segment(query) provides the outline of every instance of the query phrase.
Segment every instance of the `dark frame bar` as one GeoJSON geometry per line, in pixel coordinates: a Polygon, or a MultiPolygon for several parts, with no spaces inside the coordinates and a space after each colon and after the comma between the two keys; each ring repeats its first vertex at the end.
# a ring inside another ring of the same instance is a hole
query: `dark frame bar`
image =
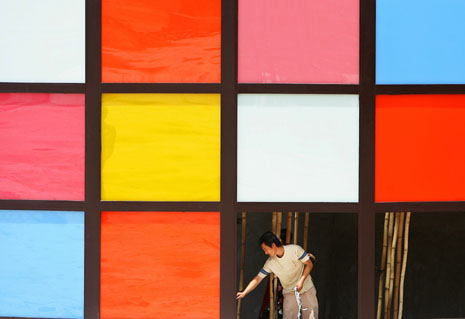
{"type": "Polygon", "coordinates": [[[100,315],[100,265],[101,233],[101,208],[100,204],[101,192],[101,70],[101,1],[91,0],[86,0],[86,78],[85,123],[85,234],[85,274],[84,297],[84,319],[99,319],[100,315]]]}
{"type": "Polygon", "coordinates": [[[306,203],[290,202],[276,202],[272,203],[266,202],[241,202],[237,204],[237,211],[240,212],[254,213],[257,212],[271,212],[275,211],[290,212],[303,212],[308,211],[314,213],[357,213],[359,207],[359,203],[326,203],[310,202],[306,203]]]}
{"type": "Polygon", "coordinates": [[[331,84],[247,84],[240,83],[238,86],[238,93],[247,93],[290,94],[359,94],[359,85],[331,84]]]}
{"type": "Polygon", "coordinates": [[[374,177],[375,169],[375,85],[376,15],[376,0],[360,0],[360,48],[359,52],[360,98],[359,163],[359,201],[358,228],[358,318],[375,318],[375,214],[374,209],[375,189],[375,181],[374,177]]]}
{"type": "Polygon", "coordinates": [[[237,191],[236,187],[237,181],[237,64],[237,47],[238,1],[221,0],[221,125],[221,231],[220,236],[221,240],[220,247],[221,262],[220,277],[220,319],[236,319],[236,212],[235,208],[237,191]]]}

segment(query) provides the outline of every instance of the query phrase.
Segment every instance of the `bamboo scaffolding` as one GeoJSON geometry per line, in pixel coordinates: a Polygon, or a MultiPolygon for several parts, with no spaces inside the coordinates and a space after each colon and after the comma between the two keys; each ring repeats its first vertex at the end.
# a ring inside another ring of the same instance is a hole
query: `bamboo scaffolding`
{"type": "MultiPolygon", "coordinates": [[[[269,284],[270,305],[269,319],[274,319],[275,317],[275,289],[275,277],[273,273],[271,275],[270,273],[269,284]]],[[[276,235],[277,234],[276,229],[277,231],[277,212],[273,212],[272,215],[272,230],[275,234],[276,235]]]]}
{"type": "MultiPolygon", "coordinates": [[[[245,256],[246,234],[246,212],[242,212],[241,237],[241,255],[240,274],[239,287],[239,291],[243,291],[244,287],[244,276],[245,256]]],[[[242,299],[238,299],[236,319],[240,319],[241,315],[241,311],[242,299]]]]}
{"type": "Polygon", "coordinates": [[[309,212],[305,212],[304,228],[303,239],[303,247],[304,251],[307,251],[308,238],[308,234],[309,216],[309,212]]]}
{"type": "Polygon", "coordinates": [[[402,242],[404,226],[404,220],[405,214],[406,213],[402,212],[400,214],[399,227],[397,243],[396,262],[395,287],[394,285],[394,299],[393,314],[393,318],[397,318],[398,314],[399,298],[399,292],[400,276],[402,256],[402,242]]]}
{"type": "Polygon", "coordinates": [[[277,218],[277,214],[278,213],[274,212],[272,214],[272,232],[275,233],[276,236],[276,230],[277,218]]]}
{"type": "Polygon", "coordinates": [[[390,248],[392,245],[392,238],[394,225],[394,221],[393,219],[394,215],[393,213],[389,213],[389,220],[388,239],[388,243],[387,247],[388,249],[387,254],[386,273],[385,280],[384,307],[384,318],[387,319],[388,304],[389,286],[390,274],[391,266],[390,268],[391,259],[390,248]]]}
{"type": "MultiPolygon", "coordinates": [[[[282,220],[282,212],[277,212],[277,219],[275,233],[279,240],[281,238],[280,234],[281,236],[282,220]]],[[[273,293],[275,297],[274,299],[278,298],[277,297],[277,291],[278,279],[275,275],[273,282],[273,293]]],[[[275,312],[275,317],[277,317],[277,308],[275,312]]]]}
{"type": "Polygon", "coordinates": [[[398,317],[393,319],[402,319],[403,307],[403,292],[405,276],[405,273],[407,261],[408,249],[409,229],[411,214],[410,212],[407,212],[405,220],[404,241],[402,267],[400,280],[399,293],[399,308],[398,317]]]}
{"type": "Polygon", "coordinates": [[[277,212],[277,218],[276,229],[275,233],[279,240],[280,238],[281,240],[281,236],[282,220],[282,212],[277,212]]]}
{"type": "Polygon", "coordinates": [[[288,212],[287,221],[286,235],[286,239],[285,244],[290,244],[291,233],[292,221],[292,212],[288,212]]]}
{"type": "Polygon", "coordinates": [[[275,299],[274,294],[273,283],[274,279],[274,275],[272,272],[270,275],[269,289],[270,301],[270,307],[269,317],[270,319],[274,319],[274,314],[275,310],[274,304],[275,306],[274,299],[275,299]]]}
{"type": "Polygon", "coordinates": [[[294,214],[294,234],[293,243],[296,245],[298,241],[298,230],[299,214],[300,213],[296,212],[294,214]]]}
{"type": "Polygon", "coordinates": [[[388,318],[392,317],[391,316],[392,300],[393,292],[395,269],[394,270],[395,265],[394,260],[395,262],[395,255],[397,242],[399,226],[400,215],[399,213],[395,213],[395,221],[394,232],[392,240],[391,251],[391,270],[389,282],[388,308],[387,317],[388,318]]]}
{"type": "Polygon", "coordinates": [[[383,293],[384,291],[383,286],[385,273],[387,252],[387,247],[389,220],[389,214],[387,211],[385,214],[384,221],[383,242],[383,246],[381,259],[380,270],[380,274],[378,292],[377,318],[378,319],[382,318],[381,317],[382,307],[383,293]]]}

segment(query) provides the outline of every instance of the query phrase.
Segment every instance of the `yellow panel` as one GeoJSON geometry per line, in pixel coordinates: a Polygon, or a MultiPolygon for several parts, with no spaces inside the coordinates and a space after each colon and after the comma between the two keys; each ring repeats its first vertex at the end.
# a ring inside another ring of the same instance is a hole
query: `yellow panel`
{"type": "Polygon", "coordinates": [[[220,201],[220,94],[102,94],[102,200],[145,201],[220,201]]]}

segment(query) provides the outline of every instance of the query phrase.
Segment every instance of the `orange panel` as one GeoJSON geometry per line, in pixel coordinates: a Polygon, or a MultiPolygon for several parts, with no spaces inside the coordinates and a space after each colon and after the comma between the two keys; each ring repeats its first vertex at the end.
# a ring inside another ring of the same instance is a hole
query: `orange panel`
{"type": "Polygon", "coordinates": [[[220,82],[221,7],[221,0],[102,0],[102,82],[220,82]]]}
{"type": "Polygon", "coordinates": [[[376,202],[411,201],[465,201],[465,95],[417,95],[397,96],[377,96],[376,101],[376,181],[375,186],[376,202]]]}
{"type": "Polygon", "coordinates": [[[171,212],[102,212],[101,253],[101,319],[130,318],[170,318],[219,319],[220,271],[220,213],[207,212],[199,213],[171,212]]]}

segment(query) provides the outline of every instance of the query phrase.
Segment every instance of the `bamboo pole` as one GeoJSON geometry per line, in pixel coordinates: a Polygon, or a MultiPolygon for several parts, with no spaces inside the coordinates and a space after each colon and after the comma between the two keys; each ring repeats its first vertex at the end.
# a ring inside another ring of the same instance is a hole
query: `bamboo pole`
{"type": "Polygon", "coordinates": [[[399,298],[399,293],[400,275],[402,256],[402,242],[404,226],[404,221],[405,213],[401,211],[400,216],[399,227],[397,243],[396,262],[395,287],[394,285],[394,297],[393,318],[397,318],[398,314],[399,298]]]}
{"type": "Polygon", "coordinates": [[[400,284],[399,291],[399,308],[398,317],[393,319],[402,319],[403,307],[403,292],[405,276],[405,272],[406,268],[408,251],[409,229],[411,214],[410,212],[407,212],[405,221],[404,240],[404,247],[402,265],[400,284]]]}
{"type": "Polygon", "coordinates": [[[288,244],[290,244],[291,233],[292,221],[292,212],[288,212],[287,223],[286,235],[286,239],[285,243],[288,244]]]}
{"type": "Polygon", "coordinates": [[[400,215],[397,211],[395,214],[395,221],[394,232],[392,240],[391,251],[391,270],[389,282],[389,287],[388,306],[388,310],[387,317],[389,318],[391,317],[392,299],[394,282],[395,268],[394,270],[395,265],[394,260],[395,262],[395,256],[397,241],[399,226],[399,215],[400,215]]]}
{"type": "Polygon", "coordinates": [[[298,226],[299,218],[299,214],[300,213],[296,212],[294,214],[294,236],[293,243],[296,245],[298,241],[298,226]]]}
{"type": "Polygon", "coordinates": [[[280,238],[281,240],[281,236],[282,220],[282,212],[277,212],[277,218],[276,229],[275,233],[279,240],[280,238]]]}
{"type": "Polygon", "coordinates": [[[308,238],[308,234],[309,216],[309,212],[305,212],[304,228],[303,241],[303,247],[304,251],[307,251],[308,238]]]}
{"type": "MultiPolygon", "coordinates": [[[[281,238],[280,234],[281,236],[282,220],[282,212],[277,212],[277,216],[276,229],[275,233],[279,240],[281,238]]],[[[274,277],[273,284],[273,293],[275,297],[274,299],[278,298],[277,297],[277,291],[278,279],[275,275],[274,277]]],[[[277,310],[275,310],[275,317],[277,317],[277,310]]]]}
{"type": "Polygon", "coordinates": [[[387,212],[386,211],[384,221],[383,242],[383,246],[381,259],[380,270],[380,274],[378,292],[378,296],[377,315],[376,319],[380,319],[381,318],[382,306],[383,292],[384,292],[383,286],[385,273],[387,250],[387,241],[389,221],[389,213],[387,212]]]}
{"type": "MultiPolygon", "coordinates": [[[[241,227],[242,225],[241,234],[241,255],[240,274],[239,287],[239,291],[242,291],[244,288],[244,276],[245,256],[246,234],[246,212],[242,212],[242,222],[241,227]]],[[[238,299],[236,319],[240,319],[241,313],[241,309],[242,299],[238,299]]]]}
{"type": "MultiPolygon", "coordinates": [[[[274,273],[270,274],[269,290],[270,300],[270,310],[269,317],[270,319],[274,319],[274,307],[275,303],[274,284],[275,278],[274,273]]],[[[276,235],[277,217],[277,213],[273,211],[272,216],[272,230],[276,235]]]]}
{"type": "Polygon", "coordinates": [[[274,212],[272,214],[272,232],[276,234],[276,230],[277,218],[277,214],[278,213],[274,212]]]}
{"type": "Polygon", "coordinates": [[[274,304],[275,306],[274,299],[275,299],[274,294],[273,284],[274,280],[274,275],[272,272],[270,275],[269,289],[270,301],[270,306],[269,319],[275,319],[274,316],[275,309],[274,304]]]}
{"type": "Polygon", "coordinates": [[[388,240],[388,245],[386,270],[385,283],[385,291],[384,296],[385,294],[384,303],[384,318],[387,319],[388,300],[389,290],[389,284],[390,274],[391,266],[390,268],[391,260],[390,248],[392,245],[392,238],[394,222],[393,217],[394,217],[393,212],[389,213],[389,219],[388,240]]]}

